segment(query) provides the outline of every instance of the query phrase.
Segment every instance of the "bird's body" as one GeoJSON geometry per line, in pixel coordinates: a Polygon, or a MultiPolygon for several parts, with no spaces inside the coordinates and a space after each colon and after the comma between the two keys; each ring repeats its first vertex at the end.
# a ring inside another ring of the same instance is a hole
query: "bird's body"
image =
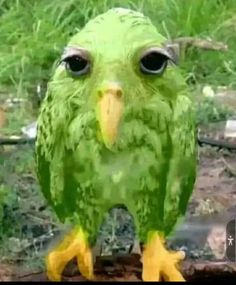
{"type": "MultiPolygon", "coordinates": [[[[140,13],[129,10],[116,8],[109,11],[92,20],[69,42],[51,82],[38,119],[38,131],[36,147],[36,154],[39,179],[43,193],[62,221],[68,221],[77,227],[77,236],[82,236],[83,243],[91,247],[96,240],[99,229],[108,210],[118,205],[124,205],[133,217],[139,239],[147,245],[152,232],[165,237],[171,232],[180,217],[184,215],[194,185],[196,172],[196,150],[194,113],[191,99],[182,76],[175,66],[169,62],[174,61],[174,55],[165,45],[165,39],[156,29],[149,20],[140,13]]],[[[89,256],[89,248],[86,254],[81,253],[77,263],[83,263],[81,256],[89,256]]],[[[147,269],[143,276],[150,275],[147,269]]],[[[156,277],[142,277],[147,280],[156,277]]]]}

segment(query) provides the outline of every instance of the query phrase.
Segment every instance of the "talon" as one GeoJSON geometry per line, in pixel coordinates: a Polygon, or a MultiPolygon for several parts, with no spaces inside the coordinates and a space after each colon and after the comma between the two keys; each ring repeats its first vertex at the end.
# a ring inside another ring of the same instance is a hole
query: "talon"
{"type": "Polygon", "coordinates": [[[161,281],[162,278],[166,281],[185,281],[182,275],[179,271],[176,266],[179,261],[184,259],[185,255],[184,251],[174,252],[169,252],[165,249],[164,245],[164,241],[160,234],[153,232],[148,240],[144,249],[142,258],[143,268],[142,277],[143,281],[161,281]]]}
{"type": "Polygon", "coordinates": [[[177,262],[181,260],[184,260],[186,255],[184,251],[176,251],[178,252],[173,252],[171,253],[172,255],[173,260],[177,260],[175,261],[177,262]]]}
{"type": "Polygon", "coordinates": [[[61,281],[61,277],[64,269],[67,263],[75,257],[77,257],[77,261],[80,272],[86,279],[90,280],[94,280],[93,269],[93,263],[92,252],[87,243],[86,235],[81,228],[77,228],[77,229],[71,232],[56,249],[49,254],[46,261],[47,269],[47,275],[50,281],[61,281]]]}
{"type": "Polygon", "coordinates": [[[93,269],[93,258],[91,250],[87,247],[84,250],[84,251],[77,255],[77,262],[80,273],[87,279],[90,280],[94,280],[93,269]]]}

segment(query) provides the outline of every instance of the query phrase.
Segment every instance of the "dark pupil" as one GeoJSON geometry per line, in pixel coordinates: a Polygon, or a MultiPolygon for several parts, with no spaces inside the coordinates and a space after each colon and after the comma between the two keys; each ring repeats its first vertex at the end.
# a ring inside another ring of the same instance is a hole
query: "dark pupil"
{"type": "Polygon", "coordinates": [[[67,59],[67,64],[68,64],[70,69],[72,72],[76,72],[81,71],[85,69],[88,63],[87,60],[82,58],[83,57],[78,56],[74,56],[67,59]]]}
{"type": "Polygon", "coordinates": [[[156,71],[162,68],[163,66],[163,64],[165,64],[167,60],[166,56],[156,52],[152,52],[146,55],[141,59],[141,63],[145,69],[152,71],[156,71]]]}

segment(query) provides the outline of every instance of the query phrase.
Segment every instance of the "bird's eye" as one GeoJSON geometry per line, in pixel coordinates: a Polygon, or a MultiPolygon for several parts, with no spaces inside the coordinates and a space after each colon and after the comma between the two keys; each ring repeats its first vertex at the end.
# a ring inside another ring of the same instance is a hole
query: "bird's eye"
{"type": "Polygon", "coordinates": [[[90,64],[88,60],[85,58],[79,55],[74,55],[68,57],[63,60],[65,62],[65,66],[66,70],[70,72],[72,75],[77,76],[79,76],[88,73],[90,68],[90,64]]]}
{"type": "Polygon", "coordinates": [[[158,51],[150,51],[145,54],[142,57],[140,61],[140,69],[142,73],[147,74],[162,74],[166,67],[169,59],[166,55],[163,54],[158,51]]]}

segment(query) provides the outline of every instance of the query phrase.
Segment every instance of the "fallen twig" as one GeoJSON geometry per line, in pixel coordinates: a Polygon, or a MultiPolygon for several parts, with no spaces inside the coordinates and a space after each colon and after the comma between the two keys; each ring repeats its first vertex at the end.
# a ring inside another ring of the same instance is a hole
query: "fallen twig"
{"type": "Polygon", "coordinates": [[[236,144],[234,143],[230,143],[226,141],[221,140],[217,140],[209,138],[203,137],[198,137],[198,143],[200,147],[204,145],[205,143],[205,145],[209,145],[214,147],[218,147],[220,149],[224,148],[225,149],[232,150],[236,150],[236,144]]]}
{"type": "Polygon", "coordinates": [[[235,169],[227,162],[223,156],[222,155],[221,160],[224,164],[224,166],[225,166],[227,171],[232,175],[236,177],[236,169],[235,169]]]}
{"type": "MultiPolygon", "coordinates": [[[[19,250],[18,255],[33,247],[34,247],[38,244],[42,244],[41,245],[49,242],[54,238],[55,238],[54,234],[60,231],[58,230],[52,230],[51,234],[47,233],[35,238],[33,238],[32,242],[31,242],[19,250]]],[[[20,256],[19,258],[21,258],[20,256]]]]}
{"type": "Polygon", "coordinates": [[[198,38],[192,37],[178,37],[180,38],[176,38],[171,41],[173,43],[179,44],[181,47],[185,49],[191,46],[192,46],[203,49],[217,51],[226,51],[228,50],[228,46],[225,44],[221,42],[205,39],[198,38]]]}
{"type": "Polygon", "coordinates": [[[37,272],[32,272],[28,273],[18,276],[19,279],[22,279],[33,276],[33,275],[37,275],[45,273],[42,271],[35,271],[37,272]]]}
{"type": "Polygon", "coordinates": [[[38,212],[37,216],[33,211],[31,212],[24,213],[28,216],[28,217],[35,220],[44,225],[45,225],[49,224],[47,225],[57,226],[57,224],[50,220],[49,220],[45,217],[41,217],[38,212]]]}
{"type": "Polygon", "coordinates": [[[0,145],[16,145],[33,144],[35,143],[35,139],[33,138],[0,138],[0,145]]]}

